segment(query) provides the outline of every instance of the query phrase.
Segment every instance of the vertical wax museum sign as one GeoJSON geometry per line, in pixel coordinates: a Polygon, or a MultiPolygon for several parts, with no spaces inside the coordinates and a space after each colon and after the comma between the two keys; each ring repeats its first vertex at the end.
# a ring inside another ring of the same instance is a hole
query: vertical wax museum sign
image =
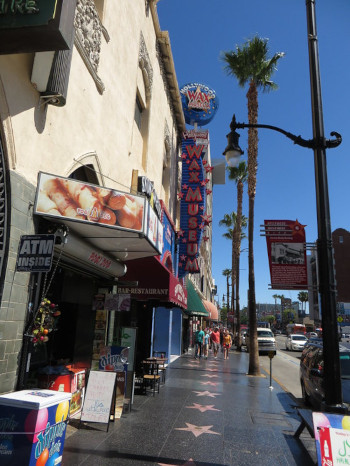
{"type": "Polygon", "coordinates": [[[180,207],[180,230],[178,231],[179,243],[179,278],[183,277],[188,273],[199,273],[198,257],[200,244],[204,227],[209,222],[205,213],[206,189],[206,185],[209,181],[204,175],[203,157],[206,152],[203,145],[196,145],[194,139],[188,139],[182,138],[182,180],[181,191],[178,195],[181,200],[180,207]]]}
{"type": "Polygon", "coordinates": [[[271,278],[271,289],[307,289],[307,268],[305,244],[305,226],[296,221],[288,220],[265,220],[264,223],[268,253],[271,278]]]}

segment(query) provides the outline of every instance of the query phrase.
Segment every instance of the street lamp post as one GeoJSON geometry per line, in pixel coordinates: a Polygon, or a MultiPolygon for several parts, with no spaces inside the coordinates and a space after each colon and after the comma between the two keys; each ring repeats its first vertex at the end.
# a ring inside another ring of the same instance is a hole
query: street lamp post
{"type": "Polygon", "coordinates": [[[238,145],[238,139],[236,129],[245,128],[266,128],[282,133],[296,144],[303,147],[313,149],[314,153],[315,178],[317,213],[318,236],[317,245],[319,289],[322,317],[325,396],[324,410],[328,411],[343,410],[337,322],[336,309],[336,291],[332,245],[329,200],[326,161],[326,148],[335,148],[342,142],[341,134],[334,132],[330,133],[335,139],[325,139],[324,132],[318,48],[315,11],[315,0],[306,0],[310,79],[313,128],[313,139],[307,140],[293,134],[275,126],[260,124],[253,124],[237,123],[234,114],[230,125],[232,136],[227,135],[228,143],[224,153],[227,157],[232,153],[236,161],[242,151],[238,145]],[[230,141],[234,142],[231,146],[230,141]]]}

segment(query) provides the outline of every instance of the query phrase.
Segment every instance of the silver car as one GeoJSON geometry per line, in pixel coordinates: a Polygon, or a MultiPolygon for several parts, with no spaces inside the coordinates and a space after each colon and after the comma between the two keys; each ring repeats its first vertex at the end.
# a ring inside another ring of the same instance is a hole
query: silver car
{"type": "Polygon", "coordinates": [[[292,334],[287,337],[286,342],[286,350],[297,351],[303,351],[305,345],[308,341],[308,340],[305,335],[293,334],[292,334]]]}

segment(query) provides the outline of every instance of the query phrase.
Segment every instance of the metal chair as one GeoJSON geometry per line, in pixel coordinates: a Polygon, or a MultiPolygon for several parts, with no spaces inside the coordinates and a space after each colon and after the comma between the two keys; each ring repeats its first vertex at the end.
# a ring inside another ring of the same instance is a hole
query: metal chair
{"type": "Polygon", "coordinates": [[[143,368],[143,385],[146,394],[148,385],[155,396],[156,389],[159,394],[160,384],[159,363],[155,360],[148,360],[142,362],[143,368]]]}

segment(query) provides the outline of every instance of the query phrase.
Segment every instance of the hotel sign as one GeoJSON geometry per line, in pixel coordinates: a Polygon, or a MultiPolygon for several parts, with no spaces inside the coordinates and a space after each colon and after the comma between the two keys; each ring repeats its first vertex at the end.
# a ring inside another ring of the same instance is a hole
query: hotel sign
{"type": "Polygon", "coordinates": [[[76,0],[0,0],[0,54],[28,53],[45,51],[68,50],[72,45],[74,34],[74,28],[73,24],[76,4],[76,0]]]}

